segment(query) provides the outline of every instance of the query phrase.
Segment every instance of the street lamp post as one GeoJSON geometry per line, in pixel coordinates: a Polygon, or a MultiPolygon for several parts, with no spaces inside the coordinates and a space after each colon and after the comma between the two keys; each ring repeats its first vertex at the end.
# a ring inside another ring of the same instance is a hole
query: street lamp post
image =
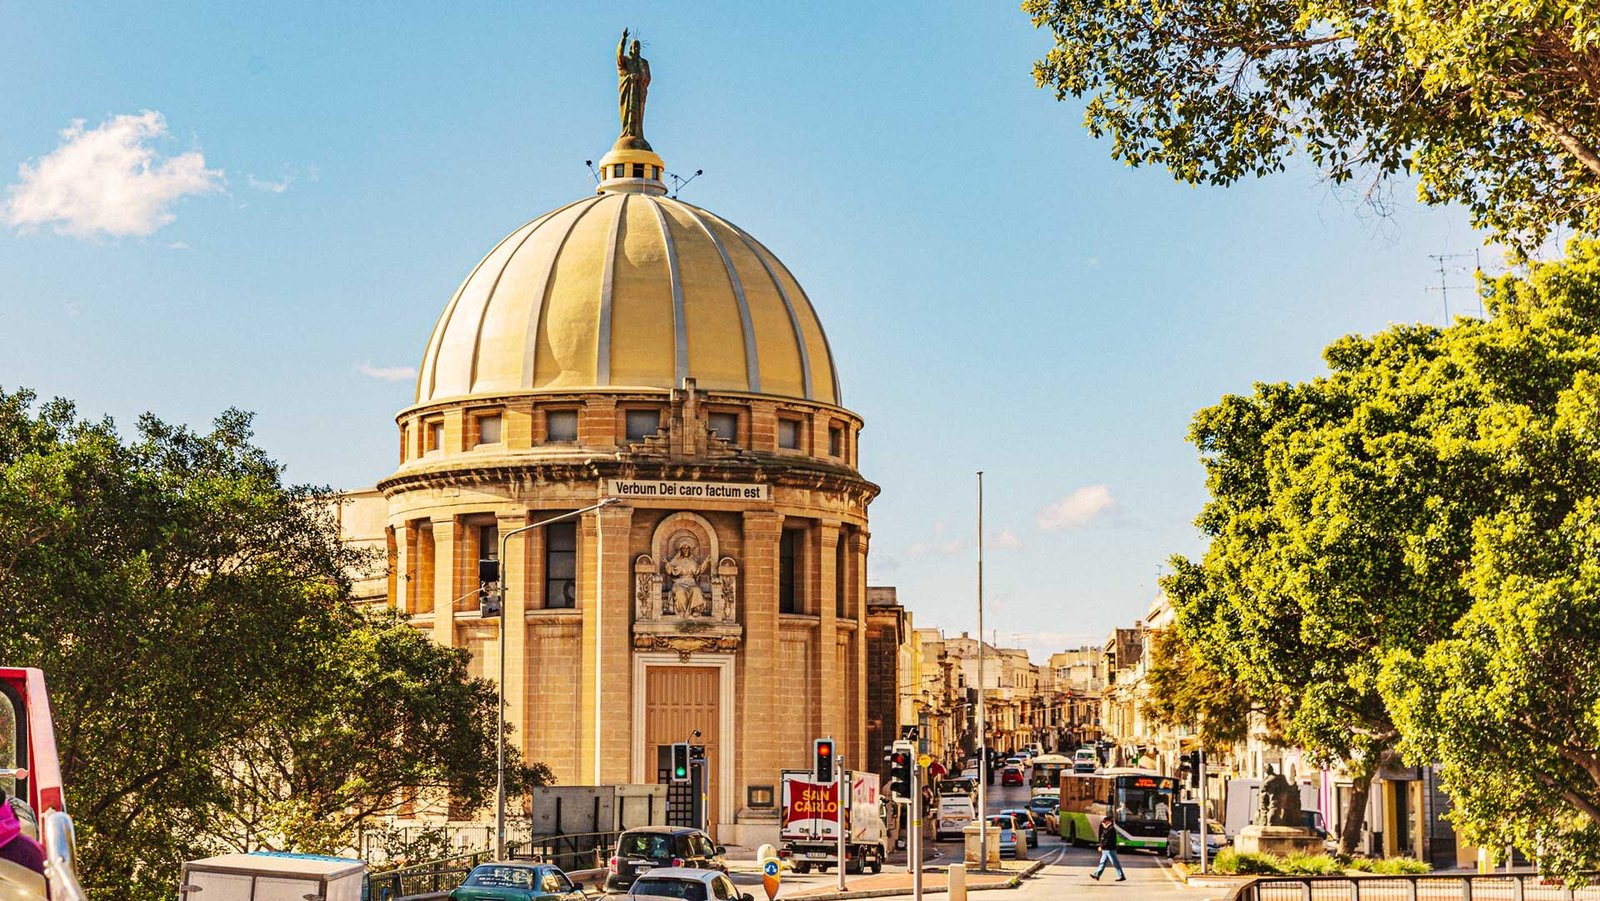
{"type": "MultiPolygon", "coordinates": [[[[499,561],[501,565],[499,583],[501,597],[500,624],[498,641],[499,653],[499,665],[497,725],[497,763],[495,853],[496,859],[505,859],[506,820],[505,759],[506,751],[505,722],[506,637],[507,629],[504,602],[508,568],[505,564],[508,540],[514,535],[579,516],[621,502],[619,498],[608,497],[593,505],[510,530],[500,536],[499,561]]],[[[600,581],[600,561],[597,560],[596,581],[600,581]]],[[[596,728],[598,733],[599,722],[597,709],[596,728]]],[[[600,675],[597,669],[596,676],[597,682],[600,675]]]]}

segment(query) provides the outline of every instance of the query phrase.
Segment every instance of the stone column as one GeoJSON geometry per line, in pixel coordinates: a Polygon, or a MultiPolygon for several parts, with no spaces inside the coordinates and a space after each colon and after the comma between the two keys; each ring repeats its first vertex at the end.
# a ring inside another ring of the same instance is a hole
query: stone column
{"type": "MultiPolygon", "coordinates": [[[[739,601],[744,637],[736,665],[736,736],[723,736],[722,741],[739,741],[735,747],[736,771],[728,776],[734,779],[736,806],[743,806],[750,784],[770,784],[780,791],[778,774],[784,762],[780,722],[795,713],[786,707],[783,683],[797,675],[779,672],[780,645],[778,585],[779,545],[782,532],[782,516],[774,512],[748,511],[743,514],[743,584],[739,601]]],[[[732,820],[732,811],[722,813],[725,820],[732,820]]]]}
{"type": "Polygon", "coordinates": [[[460,528],[453,516],[432,518],[433,546],[433,584],[427,587],[432,590],[434,615],[432,635],[435,641],[442,646],[453,647],[455,638],[454,619],[456,577],[458,565],[456,550],[459,544],[458,535],[460,528]]]}
{"type": "Polygon", "coordinates": [[[840,532],[840,522],[823,520],[819,522],[811,543],[815,551],[807,562],[811,577],[812,596],[819,616],[819,629],[817,645],[819,660],[818,672],[819,736],[833,735],[841,747],[848,747],[847,718],[845,712],[849,700],[845,684],[846,674],[840,666],[836,590],[836,555],[840,532]]]}
{"type": "MultiPolygon", "coordinates": [[[[526,576],[527,532],[510,537],[506,542],[505,557],[501,561],[501,576],[504,589],[500,627],[506,630],[506,680],[505,694],[508,720],[513,726],[513,740],[528,760],[531,750],[531,737],[526,724],[528,669],[527,661],[528,627],[526,616],[530,588],[526,576]]],[[[526,525],[529,519],[522,513],[500,513],[496,519],[497,529],[502,536],[526,525]]]]}

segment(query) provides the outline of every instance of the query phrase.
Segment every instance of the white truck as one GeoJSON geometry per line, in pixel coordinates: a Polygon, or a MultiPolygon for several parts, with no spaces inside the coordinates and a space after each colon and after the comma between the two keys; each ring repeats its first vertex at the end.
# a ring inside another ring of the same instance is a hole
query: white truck
{"type": "Polygon", "coordinates": [[[286,853],[255,852],[246,854],[232,854],[186,862],[182,867],[179,895],[185,901],[362,901],[366,865],[362,860],[286,853]]]}
{"type": "MultiPolygon", "coordinates": [[[[840,817],[838,784],[813,782],[810,771],[784,771],[782,775],[782,816],[780,857],[790,860],[795,872],[805,874],[814,867],[823,871],[838,864],[838,841],[840,817]]],[[[846,770],[844,774],[847,797],[844,819],[847,831],[845,846],[847,871],[858,873],[868,868],[874,873],[880,872],[887,854],[890,839],[885,808],[886,800],[881,796],[878,774],[846,770]]]]}

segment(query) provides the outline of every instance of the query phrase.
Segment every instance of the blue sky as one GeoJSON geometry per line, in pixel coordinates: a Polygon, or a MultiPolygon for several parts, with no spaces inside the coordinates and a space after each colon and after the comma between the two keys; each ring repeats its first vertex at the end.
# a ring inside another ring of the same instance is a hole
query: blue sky
{"type": "Polygon", "coordinates": [[[374,377],[415,366],[439,309],[482,252],[528,218],[593,190],[583,163],[607,150],[617,131],[611,50],[623,25],[643,35],[654,75],[646,131],[672,171],[706,170],[681,196],[741,224],[779,254],[807,287],[832,341],[848,406],[865,416],[861,470],[884,487],[872,510],[872,583],[896,585],[919,625],[974,629],[974,471],[986,470],[988,628],[1036,653],[1094,638],[1143,614],[1167,555],[1201,549],[1192,521],[1205,497],[1201,469],[1184,436],[1192,412],[1256,381],[1305,378],[1321,371],[1320,349],[1339,334],[1443,317],[1434,253],[1471,253],[1479,244],[1460,211],[1417,207],[1402,186],[1393,217],[1379,219],[1302,168],[1226,189],[1180,187],[1162,170],[1124,168],[1081,128],[1081,108],[1034,87],[1029,66],[1049,45],[1012,3],[850,4],[647,3],[162,4],[0,6],[0,184],[9,190],[0,241],[0,386],[69,397],[130,429],[141,411],[201,426],[229,405],[256,412],[259,441],[301,482],[368,486],[395,465],[394,413],[411,401],[412,382],[374,377]],[[127,198],[94,181],[92,167],[153,149],[141,194],[127,198]],[[54,158],[59,147],[89,137],[105,152],[54,158]]]}

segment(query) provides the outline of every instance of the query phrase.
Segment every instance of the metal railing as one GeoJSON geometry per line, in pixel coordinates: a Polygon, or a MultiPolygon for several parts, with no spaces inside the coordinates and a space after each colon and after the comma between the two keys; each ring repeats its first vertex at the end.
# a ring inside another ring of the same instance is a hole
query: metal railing
{"type": "Polygon", "coordinates": [[[1432,874],[1381,876],[1284,876],[1260,877],[1238,888],[1229,901],[1600,901],[1600,883],[1574,888],[1532,873],[1494,874],[1432,874]]]}
{"type": "Polygon", "coordinates": [[[525,843],[519,843],[510,855],[514,858],[535,860],[554,864],[567,872],[591,870],[606,867],[620,833],[612,832],[573,833],[533,836],[525,843]]]}
{"type": "Polygon", "coordinates": [[[369,890],[366,896],[372,901],[391,901],[423,895],[446,892],[460,885],[472,868],[492,858],[492,850],[487,849],[375,873],[368,876],[369,890]]]}
{"type": "MultiPolygon", "coordinates": [[[[459,885],[475,866],[493,860],[493,849],[484,849],[440,859],[373,873],[369,877],[369,901],[400,901],[406,899],[438,897],[459,885]]],[[[512,859],[556,864],[577,883],[601,878],[619,833],[603,832],[538,836],[509,846],[507,856],[512,859]]]]}

